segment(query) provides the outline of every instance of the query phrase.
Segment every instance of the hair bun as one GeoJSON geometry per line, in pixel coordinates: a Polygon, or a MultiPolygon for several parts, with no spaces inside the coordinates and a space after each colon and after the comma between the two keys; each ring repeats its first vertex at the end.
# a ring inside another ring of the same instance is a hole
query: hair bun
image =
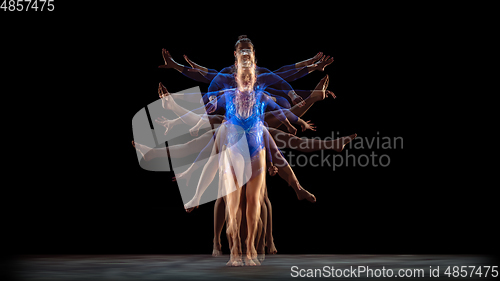
{"type": "Polygon", "coordinates": [[[248,38],[247,35],[240,35],[238,38],[238,40],[240,40],[244,38],[248,38]]]}

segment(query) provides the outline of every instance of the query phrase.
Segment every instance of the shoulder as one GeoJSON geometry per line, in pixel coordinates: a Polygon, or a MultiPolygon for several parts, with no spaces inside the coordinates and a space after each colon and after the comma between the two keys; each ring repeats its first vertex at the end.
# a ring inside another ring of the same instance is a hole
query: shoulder
{"type": "Polygon", "coordinates": [[[256,70],[260,73],[269,73],[272,72],[268,69],[263,67],[258,67],[257,65],[256,70]]]}
{"type": "Polygon", "coordinates": [[[257,97],[264,101],[267,100],[268,96],[267,98],[267,93],[265,91],[261,90],[256,90],[256,95],[255,93],[256,97],[257,97]]]}
{"type": "Polygon", "coordinates": [[[223,73],[222,72],[218,73],[214,78],[213,81],[226,81],[234,78],[232,74],[227,73],[223,73]]]}
{"type": "Polygon", "coordinates": [[[220,73],[225,74],[230,74],[234,72],[234,65],[233,65],[226,67],[220,71],[220,73]]]}

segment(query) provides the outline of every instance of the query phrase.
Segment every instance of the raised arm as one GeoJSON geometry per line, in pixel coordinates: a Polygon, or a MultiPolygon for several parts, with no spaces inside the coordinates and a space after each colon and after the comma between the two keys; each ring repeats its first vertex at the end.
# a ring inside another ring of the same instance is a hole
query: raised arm
{"type": "Polygon", "coordinates": [[[193,71],[192,68],[183,65],[174,61],[172,57],[168,51],[164,49],[162,49],[162,54],[164,61],[164,65],[160,65],[159,68],[167,69],[170,68],[174,69],[181,73],[185,76],[199,82],[208,83],[210,83],[211,79],[210,81],[208,78],[198,71],[193,71]]]}
{"type": "Polygon", "coordinates": [[[287,65],[282,67],[274,72],[274,73],[282,78],[288,82],[294,81],[316,70],[323,71],[325,67],[333,62],[333,57],[328,56],[324,56],[322,52],[319,52],[318,54],[311,58],[291,65],[287,65]]]}
{"type": "Polygon", "coordinates": [[[219,72],[217,70],[213,69],[209,69],[200,65],[195,63],[191,60],[185,55],[184,56],[185,60],[189,63],[192,68],[191,68],[186,71],[191,72],[197,72],[199,73],[206,78],[206,82],[209,83],[212,81],[219,72]]]}

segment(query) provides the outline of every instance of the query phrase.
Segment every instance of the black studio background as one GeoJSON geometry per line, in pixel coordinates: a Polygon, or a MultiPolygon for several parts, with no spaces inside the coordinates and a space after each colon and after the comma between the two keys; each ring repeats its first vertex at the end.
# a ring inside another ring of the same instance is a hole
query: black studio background
{"type": "MultiPolygon", "coordinates": [[[[39,136],[36,154],[29,153],[22,158],[37,168],[33,176],[23,178],[22,189],[15,189],[15,203],[10,209],[17,242],[12,252],[21,254],[209,254],[212,248],[213,228],[213,203],[205,204],[190,214],[186,213],[176,184],[171,182],[172,172],[148,172],[140,168],[131,141],[133,137],[131,121],[136,112],[156,99],[158,82],[163,82],[172,93],[199,85],[203,92],[209,86],[192,80],[171,69],[160,70],[162,48],[167,48],[177,62],[184,64],[183,53],[199,64],[219,70],[233,63],[233,46],[239,35],[246,34],[255,44],[258,64],[271,70],[312,57],[319,51],[336,59],[324,72],[315,72],[290,84],[297,89],[312,89],[326,73],[330,76],[330,88],[338,97],[317,103],[302,119],[314,121],[319,131],[297,134],[306,137],[356,134],[370,140],[379,137],[403,137],[405,147],[391,150],[374,150],[378,155],[386,154],[391,158],[389,167],[340,167],[333,171],[331,167],[295,167],[294,171],[303,186],[317,197],[318,203],[298,201],[290,188],[278,177],[267,177],[269,197],[273,205],[273,234],[279,254],[428,254],[495,253],[491,218],[495,215],[485,192],[467,193],[456,188],[456,179],[443,177],[441,172],[448,158],[433,159],[422,146],[429,133],[414,131],[414,74],[424,71],[430,66],[414,62],[410,55],[421,46],[414,37],[420,35],[419,27],[406,19],[408,14],[395,15],[380,7],[375,13],[372,7],[352,9],[313,6],[308,9],[284,13],[268,9],[256,9],[247,17],[218,16],[221,10],[195,13],[166,6],[123,6],[76,7],[67,3],[58,3],[54,15],[32,13],[9,15],[8,21],[22,23],[25,33],[22,37],[14,29],[4,37],[14,39],[10,51],[26,64],[35,61],[36,67],[17,71],[30,79],[19,82],[46,95],[45,106],[38,116],[44,125],[37,125],[35,131],[39,136]],[[40,24],[28,33],[29,22],[40,24]],[[477,200],[485,202],[478,207],[477,200]]],[[[370,154],[370,150],[347,148],[344,152],[357,155],[370,154]]],[[[223,252],[229,252],[223,234],[223,252]]]]}

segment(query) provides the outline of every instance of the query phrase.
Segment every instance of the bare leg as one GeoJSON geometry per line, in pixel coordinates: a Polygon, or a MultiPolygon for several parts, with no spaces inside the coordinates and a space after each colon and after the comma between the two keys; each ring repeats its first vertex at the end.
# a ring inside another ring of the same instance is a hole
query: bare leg
{"type": "Polygon", "coordinates": [[[216,129],[205,132],[203,135],[184,144],[174,145],[168,147],[168,152],[165,147],[161,148],[151,148],[147,146],[132,141],[132,145],[138,150],[146,161],[159,157],[163,157],[182,158],[195,153],[199,153],[201,151],[209,144],[213,137],[213,135],[216,129]]]}
{"type": "Polygon", "coordinates": [[[316,197],[301,186],[293,171],[289,165],[288,165],[284,167],[278,167],[278,173],[282,178],[286,180],[289,185],[293,188],[296,194],[298,199],[301,200],[307,199],[310,202],[315,203],[316,201],[316,197]]]}
{"type": "Polygon", "coordinates": [[[171,110],[178,116],[187,124],[192,126],[196,125],[199,121],[201,117],[197,114],[182,107],[177,104],[174,99],[160,81],[159,90],[159,95],[162,100],[162,104],[163,108],[171,110]]]}
{"type": "MultiPolygon", "coordinates": [[[[260,263],[265,259],[265,246],[267,218],[267,208],[266,203],[262,200],[261,205],[260,219],[259,217],[256,233],[255,242],[257,246],[257,258],[260,263]]],[[[242,216],[240,226],[240,236],[242,243],[242,254],[246,254],[246,246],[247,230],[247,223],[246,216],[242,216]]],[[[240,206],[242,214],[246,214],[246,184],[242,189],[240,200],[240,206]]]]}
{"type": "MultiPolygon", "coordinates": [[[[259,224],[258,229],[258,234],[256,238],[257,250],[257,254],[258,260],[262,263],[265,258],[265,251],[267,232],[267,222],[268,214],[267,205],[264,198],[263,199],[261,203],[261,208],[259,224]]],[[[264,197],[267,197],[267,189],[265,185],[264,188],[264,197]]]]}
{"type": "Polygon", "coordinates": [[[178,94],[171,94],[172,97],[176,100],[183,100],[188,102],[197,103],[201,104],[202,100],[202,99],[201,96],[203,96],[205,94],[203,93],[182,93],[178,94]]]}
{"type": "Polygon", "coordinates": [[[269,132],[264,128],[263,132],[264,136],[269,139],[269,150],[271,154],[272,162],[276,164],[278,171],[279,176],[285,180],[295,191],[299,200],[307,199],[309,201],[313,203],[316,202],[315,196],[300,186],[299,182],[295,175],[293,171],[279,151],[273,139],[269,137],[269,132]]]}
{"type": "Polygon", "coordinates": [[[265,151],[263,148],[255,157],[252,163],[252,170],[255,173],[252,178],[247,182],[246,197],[247,201],[246,220],[247,218],[248,235],[246,240],[247,250],[245,258],[245,264],[251,266],[260,265],[260,263],[257,259],[257,253],[255,247],[255,242],[256,230],[261,209],[260,205],[262,201],[263,193],[263,184],[265,180],[265,172],[262,170],[265,166],[265,151]]]}
{"type": "Polygon", "coordinates": [[[229,193],[224,197],[226,205],[226,223],[227,221],[226,231],[228,239],[230,242],[230,259],[226,265],[231,266],[243,266],[242,257],[241,246],[239,229],[241,220],[241,209],[239,208],[240,204],[241,188],[237,188],[237,190],[229,193]]]}
{"type": "MultiPolygon", "coordinates": [[[[187,203],[185,205],[186,212],[190,213],[194,209],[198,207],[200,201],[203,194],[206,189],[210,184],[214,178],[218,169],[218,161],[217,157],[214,152],[209,159],[209,161],[205,164],[197,187],[196,192],[192,199],[187,203]]],[[[212,151],[216,151],[215,145],[212,151]]]]}
{"type": "Polygon", "coordinates": [[[212,255],[214,256],[218,256],[222,255],[220,237],[225,221],[225,203],[223,198],[218,198],[215,203],[214,210],[214,234],[213,247],[213,251],[212,255]]]}
{"type": "Polygon", "coordinates": [[[317,85],[309,97],[304,100],[305,104],[305,105],[301,107],[297,105],[293,106],[290,110],[296,115],[300,117],[304,115],[315,102],[325,99],[330,92],[326,90],[328,86],[329,82],[329,77],[327,74],[317,85]]]}
{"type": "Polygon", "coordinates": [[[188,142],[184,144],[175,145],[169,146],[170,157],[175,158],[182,158],[192,154],[201,152],[206,146],[213,142],[213,137],[216,129],[208,131],[199,137],[188,142]]]}
{"type": "MultiPolygon", "coordinates": [[[[198,207],[201,197],[206,189],[210,184],[214,178],[218,169],[219,169],[218,155],[220,144],[224,142],[226,131],[222,126],[216,136],[216,140],[214,143],[210,157],[208,161],[204,166],[199,180],[195,195],[189,202],[185,204],[185,209],[189,214],[193,209],[198,207]]],[[[193,166],[198,163],[193,163],[192,167],[193,166]]],[[[188,168],[190,169],[193,167],[188,168]]]]}
{"type": "Polygon", "coordinates": [[[132,144],[135,149],[140,153],[145,161],[148,161],[156,157],[168,157],[167,151],[166,148],[157,148],[153,149],[147,146],[132,141],[132,144]]]}
{"type": "MultiPolygon", "coordinates": [[[[315,102],[323,100],[327,95],[328,91],[325,90],[328,85],[329,79],[327,75],[318,83],[316,87],[312,92],[312,94],[304,100],[304,106],[294,105],[290,110],[292,113],[299,117],[303,116],[315,102]]],[[[277,119],[274,115],[270,114],[265,114],[265,120],[268,124],[269,127],[278,128],[283,124],[277,119]]]]}
{"type": "Polygon", "coordinates": [[[247,252],[247,245],[245,244],[246,238],[247,240],[248,233],[246,213],[247,206],[246,197],[246,186],[245,184],[242,188],[240,199],[240,208],[242,215],[241,221],[240,224],[240,231],[239,229],[240,234],[242,253],[244,256],[247,252]]]}
{"type": "Polygon", "coordinates": [[[266,206],[268,214],[267,216],[266,233],[266,246],[268,249],[268,254],[276,254],[277,252],[276,248],[275,247],[273,238],[272,233],[272,208],[271,203],[268,197],[267,188],[265,191],[264,198],[264,202],[266,206]]]}

